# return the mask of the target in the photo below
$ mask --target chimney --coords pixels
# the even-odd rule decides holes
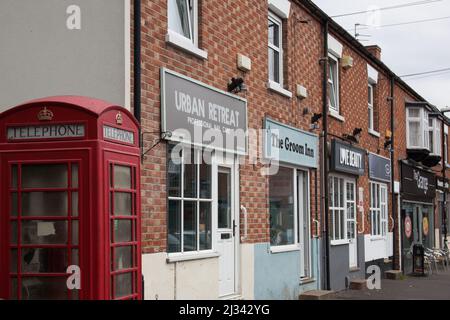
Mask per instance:
[[[374,56],[379,60],[381,60],[381,48],[379,46],[375,45],[371,45],[369,46],[365,46],[365,47],[369,52],[370,53]]]

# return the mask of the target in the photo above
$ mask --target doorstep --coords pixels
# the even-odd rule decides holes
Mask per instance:
[[[335,294],[335,292],[334,291],[320,290],[313,290],[309,291],[306,291],[299,295],[299,300],[326,300],[333,299]]]

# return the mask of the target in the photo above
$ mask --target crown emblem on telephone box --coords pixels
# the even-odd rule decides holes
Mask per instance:
[[[123,117],[121,113],[122,112],[118,112],[118,114],[116,116],[116,122],[118,125],[122,125],[123,123]]]
[[[39,110],[38,117],[37,115],[39,121],[50,121],[52,120],[54,116],[53,112],[45,107],[40,112]]]

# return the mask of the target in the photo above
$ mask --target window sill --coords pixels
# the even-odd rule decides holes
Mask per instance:
[[[380,133],[371,129],[368,130],[369,134],[370,134],[376,137],[380,138]]]
[[[370,241],[381,241],[386,239],[385,237],[381,236],[371,236]]]
[[[304,277],[306,278],[300,278],[300,285],[304,285],[316,282],[316,279],[314,278],[308,277]]]
[[[177,262],[188,261],[205,259],[212,258],[216,258],[220,256],[221,255],[217,252],[209,252],[205,253],[187,254],[168,254],[168,256],[166,260],[167,263],[172,263]]]
[[[342,122],[345,122],[345,118],[341,115],[336,112],[337,111],[329,110],[329,115],[334,118]]]
[[[349,240],[334,240],[333,242],[333,240],[329,243],[333,246],[346,245],[350,243]]]
[[[297,245],[285,245],[283,246],[271,246],[270,249],[270,253],[274,254],[279,253],[289,252],[296,251],[300,251],[300,247]]]
[[[195,46],[193,44],[190,40],[182,36],[177,33],[170,30],[169,29],[166,35],[166,42],[199,58],[207,60],[208,55],[207,51],[202,50]]]
[[[268,89],[273,91],[286,97],[291,98],[292,98],[292,92],[289,91],[281,87],[281,85],[277,83],[270,80],[269,81],[267,85]]]

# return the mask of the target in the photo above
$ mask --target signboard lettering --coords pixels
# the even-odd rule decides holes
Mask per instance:
[[[109,139],[121,142],[130,144],[134,144],[134,134],[133,132],[121,129],[108,126],[104,125],[106,126],[103,126],[103,134],[105,139]]]
[[[318,138],[316,135],[306,132],[300,130],[272,120],[266,117],[264,126],[266,130],[265,135],[265,158],[272,159],[292,164],[308,167],[317,167],[318,161]]]
[[[330,165],[332,171],[341,172],[357,175],[363,175],[365,171],[365,155],[366,151],[348,144],[336,140],[332,140],[331,150],[331,167]]]
[[[247,151],[246,139],[247,127],[247,104],[244,99],[219,90],[169,70],[161,68],[162,88],[162,131],[172,133],[165,138],[174,141],[181,141],[197,145],[210,147],[244,155]]]
[[[7,127],[7,140],[18,140],[41,139],[46,139],[84,137],[85,135],[85,128],[83,124],[57,124],[53,125],[39,125],[27,126]]]
[[[431,172],[426,171],[411,165],[401,162],[402,184],[402,192],[405,198],[409,198],[410,200],[423,201],[428,201],[432,200],[435,196],[436,192],[436,176]]]

